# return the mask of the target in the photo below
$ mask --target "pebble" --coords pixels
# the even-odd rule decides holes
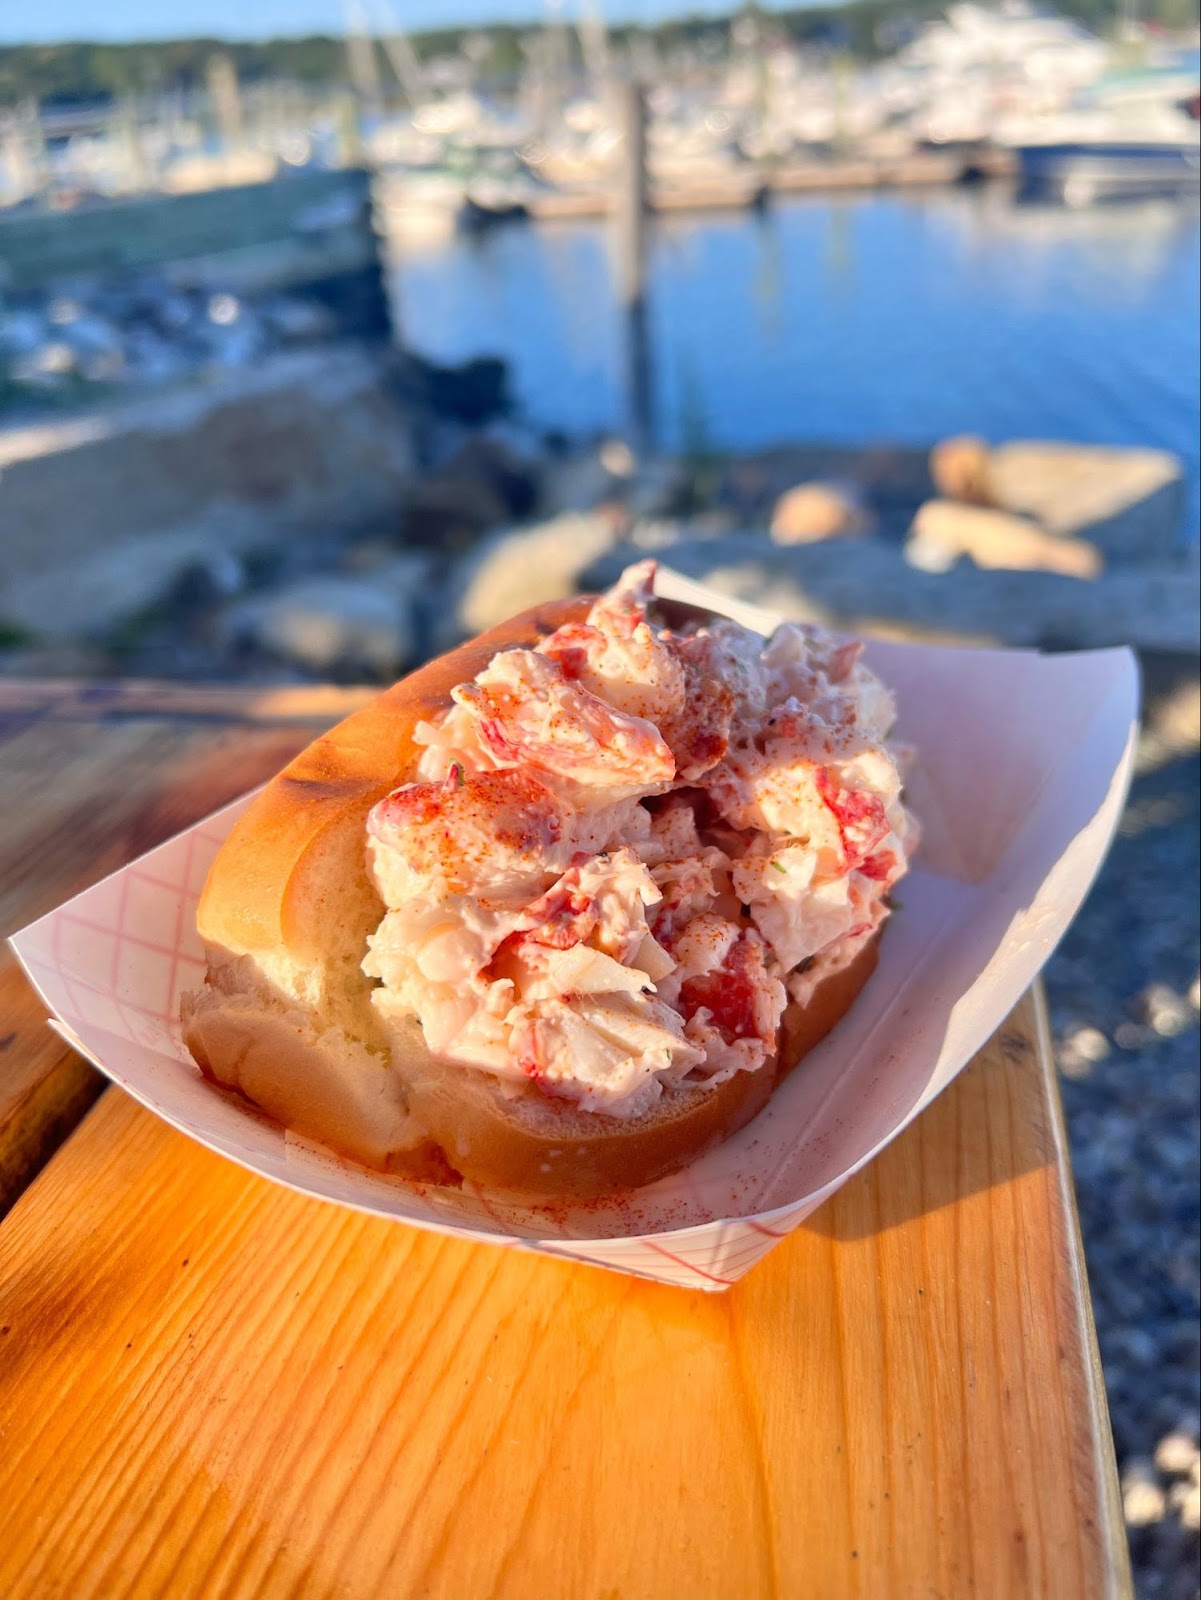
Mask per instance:
[[[1061,1049],[1059,1063],[1062,1071],[1070,1077],[1086,1077],[1094,1064],[1105,1059],[1110,1053],[1110,1042],[1097,1027],[1085,1026],[1077,1029],[1066,1038]]]
[[[1198,1457],[1198,1446],[1195,1439],[1182,1432],[1173,1432],[1162,1439],[1156,1448],[1155,1463],[1160,1472],[1170,1476],[1184,1476],[1191,1471]]]
[[[1147,1030],[1139,1025],[1128,1021],[1120,1023],[1114,1031],[1115,1042],[1124,1050],[1138,1050],[1144,1045],[1147,1039]]]
[[[1190,1531],[1201,1531],[1201,1487],[1194,1483],[1189,1485],[1181,1484],[1175,1485],[1170,1493],[1169,1503],[1178,1513],[1181,1524]]]
[[[1167,1507],[1167,1500],[1164,1492],[1151,1476],[1128,1474],[1123,1481],[1123,1507],[1126,1524],[1131,1528],[1145,1528],[1163,1520]]]
[[[1156,1033],[1162,1037],[1175,1037],[1193,1024],[1196,1008],[1187,997],[1176,992],[1166,984],[1156,982],[1150,985],[1139,998],[1139,1007],[1147,1021]]]
[[[1148,748],[1157,752],[1137,773],[1121,831],[1085,905],[1045,972],[1082,1228],[1132,1550],[1136,1592],[1141,1599],[1196,1600],[1199,1461],[1201,1258],[1198,1243],[1201,1101],[1197,1067],[1199,1006],[1196,806],[1201,777],[1196,716],[1189,725],[1181,708],[1197,705],[1184,665],[1164,692],[1152,688],[1143,714]],[[1101,1056],[1094,1033],[1113,1047]]]
[[[28,297],[30,303],[0,308],[0,376],[35,409],[51,395],[74,383],[85,399],[88,385],[142,389],[212,368],[246,367],[276,349],[327,339],[334,330],[331,314],[319,305],[283,294],[262,293],[247,301],[223,289],[211,294],[173,289],[163,281],[149,276],[120,283],[98,283],[76,297]]]

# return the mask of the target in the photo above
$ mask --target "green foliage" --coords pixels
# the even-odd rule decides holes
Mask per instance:
[[[126,44],[75,42],[61,44],[0,46],[0,108],[30,99],[80,103],[115,98],[141,90],[202,87],[209,58],[218,50],[231,57],[244,83],[283,78],[314,86],[338,84],[347,80],[346,49],[342,39],[320,35],[260,42],[224,41],[202,38]],[[946,11],[946,0],[848,0],[844,3],[768,12],[753,5],[740,7],[737,14],[757,13],[763,33],[846,50],[861,58],[873,58],[893,47],[910,30]],[[422,60],[457,51],[468,35],[486,36],[488,48],[478,62],[483,77],[511,81],[525,62],[525,44],[538,30],[534,24],[432,30],[412,35],[413,46]],[[614,40],[627,42],[640,33],[650,33],[665,54],[707,38],[726,42],[733,17],[682,16],[648,30],[632,24],[611,29]],[[1143,17],[1179,27],[1197,24],[1199,0],[1145,0]],[[1062,0],[1059,9],[1104,33],[1113,30],[1115,0]],[[574,35],[568,37],[573,60],[579,55]]]
[[[206,38],[116,45],[84,42],[55,45],[0,46],[0,107],[29,99],[84,103],[120,97],[139,90],[202,87],[210,58],[217,52],[230,56],[245,84],[279,77],[313,85],[340,83],[347,78],[345,43],[327,36],[261,42],[226,42]]]

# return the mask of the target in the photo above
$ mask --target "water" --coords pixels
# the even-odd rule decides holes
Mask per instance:
[[[657,225],[650,275],[650,320],[659,436],[666,447],[749,449],[787,441],[927,443],[954,432],[1163,447],[1185,459],[1192,487],[1190,525],[1195,531],[1198,475],[1199,233],[1197,208],[1164,201],[1081,211],[1018,207],[998,190],[802,199],[780,203],[762,217],[737,214],[663,218]],[[478,241],[458,239],[410,255],[396,270],[400,315],[406,337],[420,352],[447,362],[486,352],[508,357],[524,412],[541,424],[583,434],[621,425],[621,337],[612,294],[607,230],[601,222],[504,229]]]

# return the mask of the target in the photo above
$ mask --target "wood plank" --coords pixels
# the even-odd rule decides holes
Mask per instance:
[[[369,698],[372,691],[285,687],[257,689],[144,684],[4,683],[0,683],[0,933],[3,937],[277,771],[310,739]],[[99,1093],[102,1080],[47,1029],[44,1011],[6,950],[0,957],[0,1216]]]
[[[978,1060],[892,1147],[727,1295],[707,1297],[527,1255],[439,1238],[292,1195],[191,1144],[112,1090],[0,1225],[0,1590],[6,1597],[265,1596],[587,1597],[960,1596],[1097,1600],[1129,1593],[1129,1576],[1059,1108],[1043,1025],[1029,996]]]

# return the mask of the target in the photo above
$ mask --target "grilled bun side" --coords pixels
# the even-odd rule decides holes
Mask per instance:
[[[393,1069],[391,1042],[370,1001],[373,984],[360,970],[369,935],[379,924],[385,909],[367,873],[365,823],[372,805],[410,777],[418,755],[412,736],[418,722],[446,708],[452,687],[476,676],[499,649],[531,645],[565,622],[585,617],[591,601],[581,599],[534,608],[425,666],[314,741],[262,791],[232,830],[213,862],[198,905],[197,924],[207,955],[205,988],[184,997],[181,1014],[184,1041],[207,1078],[239,1093],[281,1124],[375,1168],[408,1172],[429,1167],[429,1142],[409,1115],[403,1073]]]
[[[196,914],[208,961],[205,986],[184,998],[181,1013],[184,1040],[206,1077],[239,1094],[282,1125],[373,1168],[437,1180],[453,1171],[490,1187],[522,1193],[585,1198],[643,1185],[681,1167],[746,1124],[764,1106],[774,1086],[845,1014],[876,965],[876,939],[847,968],[824,981],[805,1008],[790,1004],[781,1023],[779,1055],[756,1072],[740,1072],[715,1089],[673,1088],[642,1117],[626,1119],[585,1112],[538,1092],[429,1055],[418,1023],[389,1031],[378,1017],[360,962],[385,909],[366,870],[366,817],[375,803],[410,778],[419,752],[411,737],[417,724],[447,707],[452,688],[476,676],[498,650],[531,645],[564,623],[585,618],[592,600],[584,598],[534,608],[422,668],[308,746],[257,798],[235,826],[212,864]]]

